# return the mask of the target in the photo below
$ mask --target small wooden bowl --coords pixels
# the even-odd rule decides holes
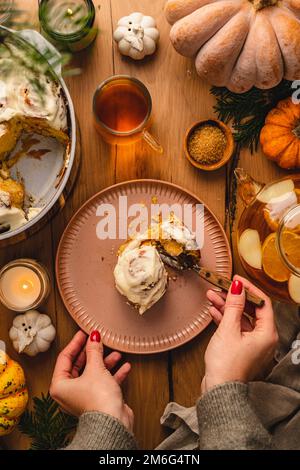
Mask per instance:
[[[233,135],[231,129],[226,124],[219,120],[215,119],[208,119],[206,120],[202,120],[195,123],[187,130],[184,140],[184,152],[186,157],[193,166],[199,169],[206,171],[213,171],[218,169],[226,165],[231,158],[234,152],[235,145]],[[193,159],[188,150],[188,143],[190,136],[195,129],[206,124],[214,125],[220,128],[223,132],[227,140],[227,145],[225,149],[224,154],[220,161],[212,164],[202,164]]]

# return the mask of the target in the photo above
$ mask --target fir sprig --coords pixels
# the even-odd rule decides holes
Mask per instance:
[[[29,24],[26,20],[26,11],[19,8],[14,7],[11,2],[0,2],[0,24],[5,18],[5,26],[9,28],[19,29],[24,28],[29,26]]]
[[[74,430],[77,424],[77,418],[60,411],[58,404],[51,398],[49,394],[46,395],[42,394],[41,398],[36,397],[32,399],[34,403],[33,411],[25,411],[19,424],[20,431],[30,437],[31,441],[31,445],[30,450],[53,450],[63,448],[68,445],[70,435]]]
[[[283,80],[279,85],[269,90],[261,90],[254,87],[248,92],[241,94],[234,93],[223,87],[211,87],[211,94],[216,97],[217,102],[214,109],[220,119],[227,123],[231,122],[233,127],[235,140],[240,146],[250,149],[251,153],[257,150],[259,142],[260,132],[264,124],[266,117],[270,110],[274,108],[280,100],[284,99],[292,95],[293,90],[289,81]]]
[[[54,71],[60,64],[64,76],[77,75],[81,73],[80,69],[67,67],[71,59],[71,54],[66,52],[58,54],[50,48],[46,48],[42,54],[34,47],[16,33],[8,30],[0,26],[0,56],[7,59],[2,61],[1,66],[1,74],[7,75],[15,72],[17,66],[26,71],[27,77],[42,102],[44,98],[44,82],[39,78],[42,74],[50,77],[55,81],[59,80]]]
[[[5,28],[0,23],[0,48],[3,48],[3,43],[12,55],[14,49],[11,47],[9,48],[5,42],[11,42],[18,45],[22,50],[22,55],[19,54],[13,57],[16,62],[11,62],[10,72],[14,70],[14,66],[17,62],[20,65],[25,66],[27,70],[31,71],[33,76],[41,72],[52,75],[55,68],[60,65],[64,76],[71,76],[80,74],[81,70],[79,68],[69,67],[72,57],[72,55],[67,51],[61,50],[59,54],[49,48],[44,50],[42,54],[21,37],[16,35],[14,31],[26,28],[32,27],[31,23],[22,21],[27,11],[16,8],[13,8],[9,2],[0,2],[0,18],[8,12],[10,13],[5,23]],[[37,78],[35,77],[33,81],[38,90],[39,84]],[[1,66],[1,71],[4,72],[3,67],[6,67],[3,63]],[[9,63],[7,61],[6,68],[9,68]],[[4,71],[8,73],[9,69]]]

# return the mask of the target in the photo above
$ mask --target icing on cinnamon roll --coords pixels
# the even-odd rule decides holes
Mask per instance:
[[[42,64],[39,71],[38,65],[33,71],[31,66],[26,67],[26,62],[19,59],[27,53],[20,46],[16,44],[9,37],[6,38],[7,52],[1,50],[0,63],[0,123],[5,123],[14,120],[18,120],[18,124],[22,127],[22,123],[37,127],[34,130],[38,131],[38,125],[41,124],[41,131],[47,126],[49,129],[49,136],[53,130],[54,137],[61,138],[62,141],[67,141],[68,135],[63,135],[68,133],[67,112],[65,98],[61,86],[50,74],[44,73]],[[33,118],[40,121],[29,121]]]
[[[140,240],[132,240],[119,255],[117,264],[114,271],[116,286],[117,290],[128,299],[130,303],[136,306],[140,314],[142,314],[156,303],[164,294],[167,288],[168,276],[163,263],[155,247],[151,245],[142,245]]]
[[[159,244],[172,256],[177,256],[184,252],[188,253],[199,260],[200,258],[200,250],[199,250],[195,234],[186,227],[173,213],[168,218],[163,220],[159,217],[157,220],[153,220],[149,232],[151,240]]]

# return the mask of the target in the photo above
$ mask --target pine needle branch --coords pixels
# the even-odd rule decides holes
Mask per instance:
[[[22,49],[23,55],[18,54],[17,57],[13,57],[19,64],[24,66],[34,74],[37,75],[42,71],[46,74],[53,74],[53,69],[60,65],[61,65],[63,76],[72,76],[81,74],[81,69],[69,66],[72,58],[72,55],[67,50],[61,50],[59,55],[55,53],[51,48],[44,50],[42,54],[26,41],[6,28],[14,29],[12,31],[33,27],[30,23],[31,22],[23,21],[24,15],[26,19],[26,10],[22,10],[17,8],[13,8],[9,2],[0,2],[0,18],[5,16],[6,12],[10,12],[8,18],[5,22],[5,27],[0,26],[0,53],[5,41],[13,43]],[[9,65],[8,61],[4,66],[6,68],[5,73],[7,73],[14,70],[14,61]],[[34,85],[38,88],[39,84],[34,82]],[[12,55],[13,48],[9,48]],[[4,72],[3,68],[1,65],[1,72]]]
[[[33,400],[34,404],[33,411],[26,410],[21,419],[19,426],[20,431],[31,439],[31,445],[30,450],[53,450],[65,447],[69,442],[69,436],[74,430],[77,424],[77,418],[74,417],[60,411],[58,404],[51,398],[49,394],[46,395],[42,394],[41,398],[35,397]]]
[[[26,19],[26,10],[14,7],[12,3],[8,2],[0,1],[0,19],[5,19],[5,27],[10,28],[19,29],[28,27],[29,23]]]
[[[29,82],[35,90],[43,103],[45,90],[44,81],[40,80],[41,75],[47,76],[53,80],[58,81],[57,76],[53,70],[60,64],[64,75],[77,75],[81,73],[81,70],[77,68],[66,68],[72,57],[70,53],[62,52],[59,55],[50,48],[45,49],[42,54],[34,47],[16,33],[11,32],[5,29],[0,27],[0,55],[2,59],[0,75],[6,76],[15,72],[17,66],[25,71]]]
[[[233,127],[235,140],[241,147],[250,149],[251,153],[257,150],[259,142],[260,132],[264,124],[266,117],[270,110],[274,108],[280,100],[284,99],[292,95],[293,90],[289,81],[283,80],[279,85],[269,90],[261,90],[254,87],[248,92],[241,94],[234,93],[223,87],[211,87],[211,94],[216,97],[217,102],[214,109],[220,119],[227,123],[231,122]]]

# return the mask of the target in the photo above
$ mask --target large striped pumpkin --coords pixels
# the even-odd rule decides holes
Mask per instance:
[[[174,47],[180,54],[190,57],[196,56],[196,67],[198,74],[212,84],[218,86],[225,86],[235,92],[242,93],[255,86],[264,90],[275,86],[284,78],[291,80],[300,79],[300,0],[169,0],[166,5],[166,16],[172,27],[170,35]]]

